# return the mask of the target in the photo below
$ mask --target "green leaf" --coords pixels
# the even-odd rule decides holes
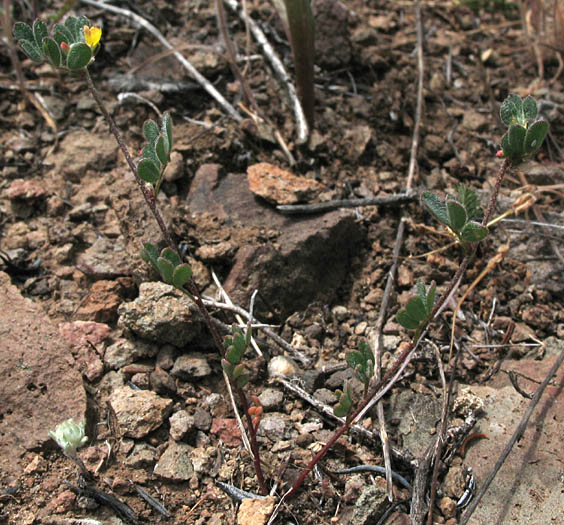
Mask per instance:
[[[425,192],[423,195],[424,202],[427,206],[433,215],[443,224],[448,225],[448,217],[446,209],[446,205],[434,194],[431,192]]]
[[[158,181],[160,177],[160,172],[156,165],[154,161],[146,158],[143,158],[139,163],[137,167],[137,173],[140,178],[144,181],[150,183],[154,183]]]
[[[231,379],[233,375],[234,365],[225,359],[221,359],[221,365],[227,376]]]
[[[75,33],[74,34],[76,38],[76,41],[80,41],[84,42],[85,41],[84,36],[84,26],[91,26],[91,24],[88,18],[84,16],[77,17]]]
[[[62,57],[60,47],[54,39],[50,37],[46,37],[43,41],[42,49],[44,55],[51,64],[55,67],[59,67],[62,61]]]
[[[467,220],[467,215],[465,210],[462,205],[455,201],[451,200],[446,202],[447,212],[449,220],[449,225],[453,231],[458,232],[462,229]]]
[[[70,16],[65,20],[64,24],[71,36],[70,41],[66,43],[70,44],[82,41],[80,37],[80,32],[77,28],[78,20],[76,17]]]
[[[230,363],[234,365],[236,365],[240,363],[242,357],[242,353],[234,346],[230,346],[227,350],[225,355],[225,359]]]
[[[147,141],[151,145],[155,143],[159,135],[159,129],[157,123],[151,119],[144,121],[143,130],[143,134]]]
[[[174,286],[177,288],[182,288],[190,279],[192,274],[192,270],[189,264],[184,263],[179,265],[174,269],[172,281]]]
[[[406,310],[402,310],[396,315],[396,319],[400,325],[409,330],[414,330],[418,328],[420,321],[414,319],[408,314]]]
[[[13,35],[15,40],[19,42],[24,41],[31,42],[35,42],[34,34],[32,28],[27,24],[22,22],[18,22],[14,24],[13,31]]]
[[[426,319],[427,315],[426,305],[421,299],[420,297],[415,297],[408,302],[405,309],[411,318],[420,322]]]
[[[422,300],[424,303],[426,300],[426,291],[424,283],[422,281],[418,281],[416,284],[417,293],[418,295]]]
[[[500,116],[502,121],[508,126],[519,123],[522,123],[524,118],[523,111],[523,105],[520,95],[513,94],[508,96],[502,104],[500,110]]]
[[[481,209],[480,205],[479,198],[476,192],[462,184],[460,184],[457,188],[459,200],[466,212],[468,221],[474,219],[481,214]]]
[[[152,160],[158,168],[159,172],[160,173],[162,169],[162,165],[158,157],[154,147],[152,144],[147,144],[143,149],[142,153],[142,157],[148,159]]]
[[[39,63],[43,61],[43,56],[35,41],[22,40],[20,42],[20,46],[22,49],[31,60]]]
[[[524,150],[526,155],[530,155],[536,153],[541,146],[547,134],[548,130],[548,124],[545,120],[540,120],[533,123],[527,130],[524,141]]]
[[[157,248],[153,244],[149,243],[144,243],[144,247],[141,253],[142,258],[147,262],[151,262],[155,264],[155,266],[159,255]]]
[[[522,101],[523,107],[523,111],[524,119],[528,122],[536,120],[538,110],[536,100],[530,94]]]
[[[240,388],[242,388],[247,385],[251,377],[247,374],[244,374],[240,376],[235,380],[236,385]]]
[[[161,132],[165,136],[168,141],[169,148],[167,149],[169,154],[172,149],[173,141],[172,120],[169,113],[165,112],[162,116]]]
[[[488,229],[475,222],[469,221],[465,226],[460,235],[461,240],[468,242],[478,242],[484,239],[488,234]]]
[[[169,153],[168,140],[161,134],[160,134],[155,145],[155,150],[158,157],[160,161],[163,165],[167,164],[169,160],[169,156],[168,151]]]
[[[514,163],[520,162],[524,154],[524,141],[526,134],[526,129],[518,125],[512,125],[502,139],[501,145],[503,150],[504,156],[510,159]]]
[[[243,335],[239,330],[238,332],[233,334],[233,345],[236,350],[242,355],[246,349],[247,345],[245,339]]]
[[[172,284],[172,277],[174,268],[170,261],[162,257],[158,257],[156,264],[159,271],[164,282],[168,284]]]
[[[352,401],[349,384],[345,381],[343,387],[343,391],[336,390],[336,394],[338,399],[338,404],[334,407],[333,411],[336,417],[345,417],[349,414],[352,407]]]
[[[59,43],[64,42],[70,45],[70,44],[74,42],[73,36],[71,32],[65,25],[59,24],[55,24],[54,29],[53,27],[54,39]]]
[[[172,249],[167,247],[162,250],[160,256],[168,260],[173,266],[174,267],[178,266],[181,262],[179,255]]]
[[[42,50],[43,43],[43,39],[49,35],[47,27],[45,23],[38,19],[33,22],[33,32],[35,41],[38,47]]]
[[[69,70],[73,71],[77,71],[86,67],[89,63],[92,58],[92,54],[91,49],[87,44],[78,42],[71,45],[68,53],[66,62]]]

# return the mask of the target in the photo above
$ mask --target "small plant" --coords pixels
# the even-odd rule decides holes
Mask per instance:
[[[52,66],[72,71],[82,70],[92,63],[99,46],[102,31],[99,27],[91,26],[87,17],[67,17],[64,24],[55,24],[51,36],[44,21],[36,20],[31,28],[27,23],[20,22],[16,23],[13,30],[13,34],[16,41],[27,55],[34,61],[39,63],[47,60]]]
[[[172,119],[167,111],[162,116],[160,126],[154,121],[150,119],[146,121],[143,126],[143,134],[147,142],[142,151],[142,157],[137,166],[137,173],[142,180],[152,185],[156,199],[163,178],[165,169],[170,159],[170,154],[172,150],[173,139],[172,130]]]
[[[144,243],[144,247],[141,252],[141,258],[152,266],[161,276],[164,282],[175,287],[184,293],[187,293],[184,287],[190,280],[192,275],[192,270],[189,264],[182,262],[178,254],[170,248],[165,248],[159,253],[157,248],[152,243]]]
[[[54,432],[50,430],[49,434],[56,442],[61,449],[68,455],[75,455],[78,448],[79,448],[87,442],[88,438],[85,434],[84,427],[85,427],[84,422],[76,424],[72,418],[70,418],[57,426]]]
[[[482,213],[478,203],[478,197],[476,193],[463,185],[459,185],[457,189],[458,195],[456,198],[448,195],[443,203],[435,194],[426,191],[423,195],[424,202],[436,219],[447,226],[460,243],[466,253],[469,248],[469,243],[474,243],[482,240],[488,235],[488,229],[474,220]]]
[[[359,349],[350,351],[346,355],[346,359],[347,363],[353,370],[358,379],[364,384],[364,396],[368,393],[370,382],[374,374],[374,356],[367,342],[362,339],[359,344]],[[353,400],[349,381],[344,381],[343,390],[336,390],[338,402],[333,411],[336,416],[341,417],[348,417],[353,406]]]
[[[242,362],[243,355],[250,343],[251,337],[251,331],[247,329],[247,335],[243,334],[242,329],[233,324],[232,329],[232,335],[225,336],[225,348],[226,346],[225,356],[221,362],[222,367],[229,379],[236,385],[241,388],[245,386],[249,380],[249,375],[245,373],[245,366]]]
[[[509,159],[513,165],[520,163],[525,159],[535,154],[541,146],[548,132],[548,124],[543,118],[537,118],[538,112],[537,104],[535,100],[532,96],[527,96],[524,100],[518,95],[512,93],[503,103],[500,110],[501,121],[509,128],[502,138],[501,144],[503,157]]]
[[[418,340],[419,336],[424,328],[431,319],[435,301],[436,284],[432,283],[427,290],[420,280],[417,284],[417,296],[413,298],[407,303],[406,307],[397,314],[396,318],[399,324],[408,330],[415,330],[416,332],[413,338],[414,342]]]

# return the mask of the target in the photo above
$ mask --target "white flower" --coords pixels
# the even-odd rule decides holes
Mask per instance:
[[[84,422],[77,424],[70,418],[57,426],[54,432],[50,431],[49,434],[57,443],[62,448],[65,453],[73,454],[76,450],[78,448],[86,443],[88,439],[84,432]]]

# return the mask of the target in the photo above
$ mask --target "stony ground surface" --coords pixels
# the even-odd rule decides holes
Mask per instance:
[[[435,281],[442,292],[462,258],[457,247],[430,254],[451,239],[416,201],[399,205],[340,209],[317,215],[285,216],[273,205],[391,195],[405,188],[415,119],[417,75],[415,5],[411,2],[314,0],[317,28],[315,128],[308,145],[296,146],[293,113],[285,93],[252,41],[247,76],[260,108],[278,128],[297,162],[291,167],[285,154],[249,124],[238,125],[168,56],[149,34],[98,8],[77,4],[74,9],[104,27],[103,46],[90,71],[133,152],[142,147],[142,123],[156,114],[141,98],[117,96],[132,91],[172,114],[176,144],[158,205],[192,267],[196,284],[208,296],[223,301],[212,278],[213,271],[234,303],[248,309],[250,295],[257,289],[256,316],[292,346],[285,348],[259,330],[256,341],[264,356],[248,352],[249,393],[257,395],[265,411],[257,434],[269,489],[275,487],[274,499],[235,502],[218,488],[219,481],[257,494],[258,486],[251,459],[245,451],[221,373],[220,358],[195,307],[157,277],[138,257],[142,242],[162,243],[161,235],[81,78],[58,77],[49,67],[22,62],[28,84],[54,119],[56,130],[21,99],[7,52],[0,57],[1,90],[0,267],[0,524],[172,523],[181,524],[265,523],[276,501],[337,426],[321,409],[336,404],[335,390],[354,374],[343,365],[346,352],[374,336],[400,217],[407,225],[392,301],[385,318],[383,366],[389,367],[409,337],[395,321],[395,313],[413,296],[416,280]],[[467,467],[472,467],[478,490],[528,407],[524,393],[533,393],[564,346],[562,142],[564,92],[559,67],[563,30],[552,2],[546,2],[544,30],[534,10],[526,37],[516,6],[489,11],[447,2],[423,2],[425,85],[416,185],[443,195],[462,183],[472,186],[486,204],[500,161],[495,156],[503,130],[496,116],[501,101],[510,93],[534,94],[551,126],[551,136],[534,161],[507,174],[495,214],[501,214],[529,193],[537,203],[493,228],[464,279],[468,285],[503,246],[505,254],[464,302],[455,336],[461,351],[449,436],[471,414],[477,418],[469,442],[448,441],[439,480],[435,523],[458,523]],[[564,512],[563,370],[552,381],[524,433],[469,523],[557,523]],[[365,432],[341,438],[317,471],[282,511],[275,523],[409,523],[409,490],[394,485],[395,509],[379,522],[390,506],[382,476],[370,474],[329,475],[328,471],[360,465],[383,465],[376,410],[360,422]],[[394,470],[413,484],[416,465],[437,437],[443,391],[433,348],[440,350],[447,371],[451,308],[431,331],[430,340],[383,401]],[[137,13],[152,22],[235,105],[242,96],[223,53],[213,5],[197,2],[136,2]],[[94,478],[89,485],[128,504],[133,515],[120,515],[85,491],[75,496],[69,484],[79,484],[77,467],[57,449],[47,432],[69,417],[85,421],[89,441],[79,454]],[[291,51],[271,3],[246,2],[291,71]],[[247,48],[244,24],[230,12],[228,25],[242,56]],[[140,496],[141,488],[171,513],[167,519]],[[213,308],[213,316],[227,326],[236,320],[231,312]],[[62,2],[40,3],[44,18],[58,11]],[[511,320],[516,326],[509,346],[498,347]],[[30,22],[32,14],[16,2],[14,17]],[[314,396],[315,406],[290,387]]]

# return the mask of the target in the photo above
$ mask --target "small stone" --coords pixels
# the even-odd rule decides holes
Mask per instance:
[[[31,461],[27,465],[24,470],[24,474],[28,475],[31,474],[46,472],[47,468],[47,463],[43,457],[38,454],[33,454]]]
[[[271,495],[266,497],[253,499],[247,498],[242,501],[237,514],[237,525],[265,525],[268,521],[274,509],[275,503],[275,499]]]
[[[312,200],[323,190],[323,186],[315,180],[303,177],[299,177],[268,163],[263,162],[248,167],[247,173],[250,191],[255,194],[274,204],[294,204],[300,202]]]
[[[86,299],[78,309],[75,316],[78,319],[106,323],[117,321],[117,310],[122,301],[120,294],[123,288],[117,281],[100,280],[93,284]]]
[[[152,467],[155,463],[157,455],[157,451],[156,448],[151,446],[146,443],[137,443],[134,447],[130,455],[125,459],[124,463],[131,468],[141,468]]]
[[[271,388],[266,388],[258,397],[261,404],[265,411],[279,410],[282,405],[284,398],[283,392],[277,389]]]
[[[349,504],[356,502],[359,498],[362,492],[366,486],[363,476],[357,474],[352,476],[347,479],[345,483],[344,496],[344,501]]]
[[[369,304],[378,304],[382,301],[383,295],[383,290],[379,288],[376,288],[372,290],[364,297],[364,301]]]
[[[368,326],[368,323],[364,321],[363,321],[359,323],[354,327],[354,331],[355,335],[363,335],[365,332]]]
[[[170,435],[174,441],[182,441],[194,430],[195,426],[194,417],[184,410],[180,410],[172,415],[169,419],[170,427]]]
[[[195,354],[188,355],[184,354],[177,358],[171,372],[171,375],[180,379],[188,381],[196,380],[207,376],[211,374],[212,370],[208,363],[207,359],[201,355]]]
[[[269,361],[268,366],[269,377],[276,377],[295,374],[299,374],[300,370],[297,364],[292,360],[284,356],[279,355],[274,357]]]
[[[49,502],[48,506],[53,513],[61,514],[71,510],[73,506],[76,499],[76,495],[70,490],[66,490],[60,494],[53,499]],[[23,523],[18,520],[17,523]]]
[[[372,485],[365,488],[362,492],[355,505],[352,521],[352,525],[368,525],[378,519],[386,509],[388,505],[386,494],[385,483],[382,486]]]
[[[104,362],[107,367],[113,369],[119,369],[138,360],[152,357],[158,352],[158,347],[154,344],[122,338],[107,348],[104,357]]]
[[[227,261],[232,258],[236,250],[236,246],[232,243],[228,241],[224,241],[217,243],[204,245],[197,249],[196,252],[197,257],[207,264]]]
[[[142,438],[160,426],[173,405],[173,400],[162,398],[150,391],[144,390],[135,391],[126,386],[118,389],[111,394],[110,398],[110,402],[116,414],[121,430],[123,436],[135,438]]]
[[[267,437],[273,440],[281,440],[285,438],[287,423],[287,416],[284,414],[276,412],[272,412],[263,415],[261,419],[258,431],[258,435]]]
[[[448,519],[456,515],[457,507],[456,502],[452,499],[448,497],[444,497],[440,499],[438,504],[441,511],[444,517]]]
[[[157,355],[156,362],[156,367],[160,368],[167,371],[171,369],[174,365],[175,353],[175,349],[173,345],[168,344],[162,346]]]
[[[189,445],[172,441],[160,458],[154,470],[154,474],[163,478],[175,481],[188,481],[194,474],[194,470],[190,458],[191,451],[194,450]]]
[[[18,200],[32,201],[44,198],[47,194],[47,187],[43,181],[36,179],[15,179],[10,185],[5,194],[8,199],[13,200],[20,199]]]
[[[210,447],[206,448],[202,447],[197,447],[192,450],[190,454],[191,462],[196,473],[204,473],[209,474],[212,468],[214,460],[211,453],[214,449]]]
[[[341,322],[348,318],[348,309],[345,307],[340,305],[336,305],[338,306],[333,307],[331,311],[336,320]]]
[[[202,328],[202,322],[194,304],[171,286],[163,283],[151,282],[141,283],[139,290],[139,297],[130,303],[122,303],[118,310],[120,327],[129,329],[143,338],[160,343],[169,343],[181,348],[198,336]]]
[[[219,439],[228,447],[235,447],[240,446],[242,442],[241,433],[236,420],[233,418],[213,418],[210,432],[213,434],[218,435]]]
[[[333,406],[337,401],[336,394],[332,391],[326,388],[320,388],[314,392],[314,398],[327,405]]]
[[[176,383],[173,377],[165,371],[158,367],[149,375],[149,380],[152,390],[159,394],[167,395],[176,393],[177,389],[176,387]]]
[[[210,430],[212,423],[212,416],[206,411],[200,407],[197,407],[194,413],[194,426],[199,430],[206,432]]]

